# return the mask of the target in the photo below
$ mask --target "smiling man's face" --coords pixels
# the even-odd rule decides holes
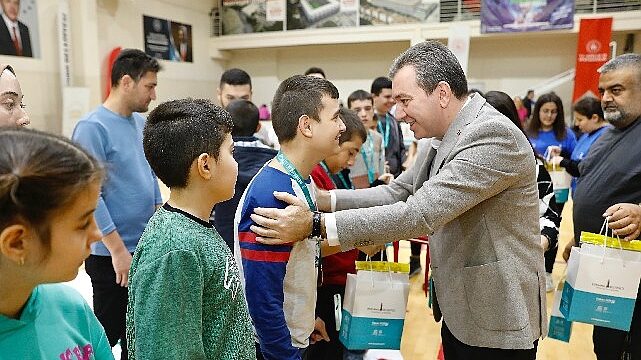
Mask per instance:
[[[447,130],[448,126],[442,114],[442,110],[439,105],[438,96],[438,91],[434,91],[429,95],[417,84],[416,72],[413,66],[407,65],[402,68],[395,74],[392,84],[392,94],[397,104],[395,116],[399,121],[403,121],[409,124],[412,131],[417,139],[433,137],[442,138]]]

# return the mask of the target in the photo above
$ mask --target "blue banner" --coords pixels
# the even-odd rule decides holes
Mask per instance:
[[[519,32],[567,29],[573,28],[574,20],[574,0],[483,0],[481,10],[481,33]]]

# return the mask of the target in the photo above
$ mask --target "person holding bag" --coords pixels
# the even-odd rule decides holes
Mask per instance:
[[[580,174],[574,196],[573,216],[575,241],[579,239],[581,231],[597,233],[605,217],[610,216],[610,225],[616,236],[622,236],[624,240],[632,240],[639,237],[641,210],[637,204],[641,201],[641,164],[638,160],[641,156],[641,147],[638,140],[641,136],[641,65],[641,54],[625,54],[611,60],[600,68],[599,90],[602,96],[601,103],[604,113],[604,117],[613,127],[605,131],[592,147],[587,157],[579,163]],[[641,300],[637,294],[630,332],[595,326],[593,336],[595,354],[599,360],[610,359],[620,359],[624,353],[628,353],[631,359],[641,359]],[[566,247],[566,257],[570,249]]]
[[[598,233],[581,232],[581,247],[572,247],[567,269],[567,280],[564,285],[560,307],[560,311],[567,320],[591,324],[604,329],[614,329],[629,332],[632,320],[635,300],[638,294],[639,282],[641,278],[641,246],[639,242],[629,243],[623,242],[619,237],[608,236],[610,230],[608,226],[610,217],[606,217],[601,228]]]

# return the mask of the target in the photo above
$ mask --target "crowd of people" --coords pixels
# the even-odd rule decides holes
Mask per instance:
[[[442,321],[441,334],[445,359],[535,359],[539,342],[547,333],[546,291],[553,290],[551,274],[557,252],[563,201],[555,197],[549,166],[563,167],[572,177],[574,240],[563,250],[565,258],[583,230],[598,233],[605,216],[615,235],[630,241],[641,235],[641,165],[636,159],[641,158],[641,55],[628,53],[612,59],[599,70],[600,99],[584,97],[572,105],[575,129],[566,125],[562,99],[555,92],[515,99],[500,91],[471,91],[457,58],[440,42],[428,41],[410,47],[393,61],[388,77],[374,78],[370,91],[355,88],[342,107],[338,90],[319,67],[283,80],[276,90],[270,108],[253,104],[251,75],[240,69],[229,69],[221,76],[216,103],[205,99],[176,99],[159,104],[144,118],[157,93],[159,62],[138,49],[124,49],[111,69],[111,90],[105,102],[79,120],[70,139],[31,129],[17,76],[10,65],[0,65],[0,352],[10,358],[113,359],[112,347],[120,343],[122,359],[362,359],[366,349],[346,349],[339,340],[336,312],[357,258],[377,254],[390,242],[429,236],[432,305],[435,321]],[[597,359],[641,358],[641,303],[638,296],[630,332],[595,326],[592,340]],[[93,308],[75,290],[59,283],[75,279],[83,262],[93,288]],[[400,123],[407,123],[418,142],[410,162]],[[411,246],[410,273],[420,273],[420,244]],[[171,188],[169,199],[163,202],[157,180]]]

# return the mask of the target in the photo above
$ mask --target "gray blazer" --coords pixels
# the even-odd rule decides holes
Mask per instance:
[[[533,347],[533,342],[547,333],[544,280],[544,260],[540,242],[536,165],[532,148],[523,133],[506,118],[487,103],[483,97],[475,94],[450,125],[437,151],[430,144],[419,151],[415,165],[387,186],[354,191],[336,190],[336,221],[339,240],[344,250],[357,246],[382,243],[396,239],[408,239],[428,234],[432,269],[438,303],[434,311],[437,322],[443,317],[453,335],[463,343],[474,346],[509,349],[528,349]]]

